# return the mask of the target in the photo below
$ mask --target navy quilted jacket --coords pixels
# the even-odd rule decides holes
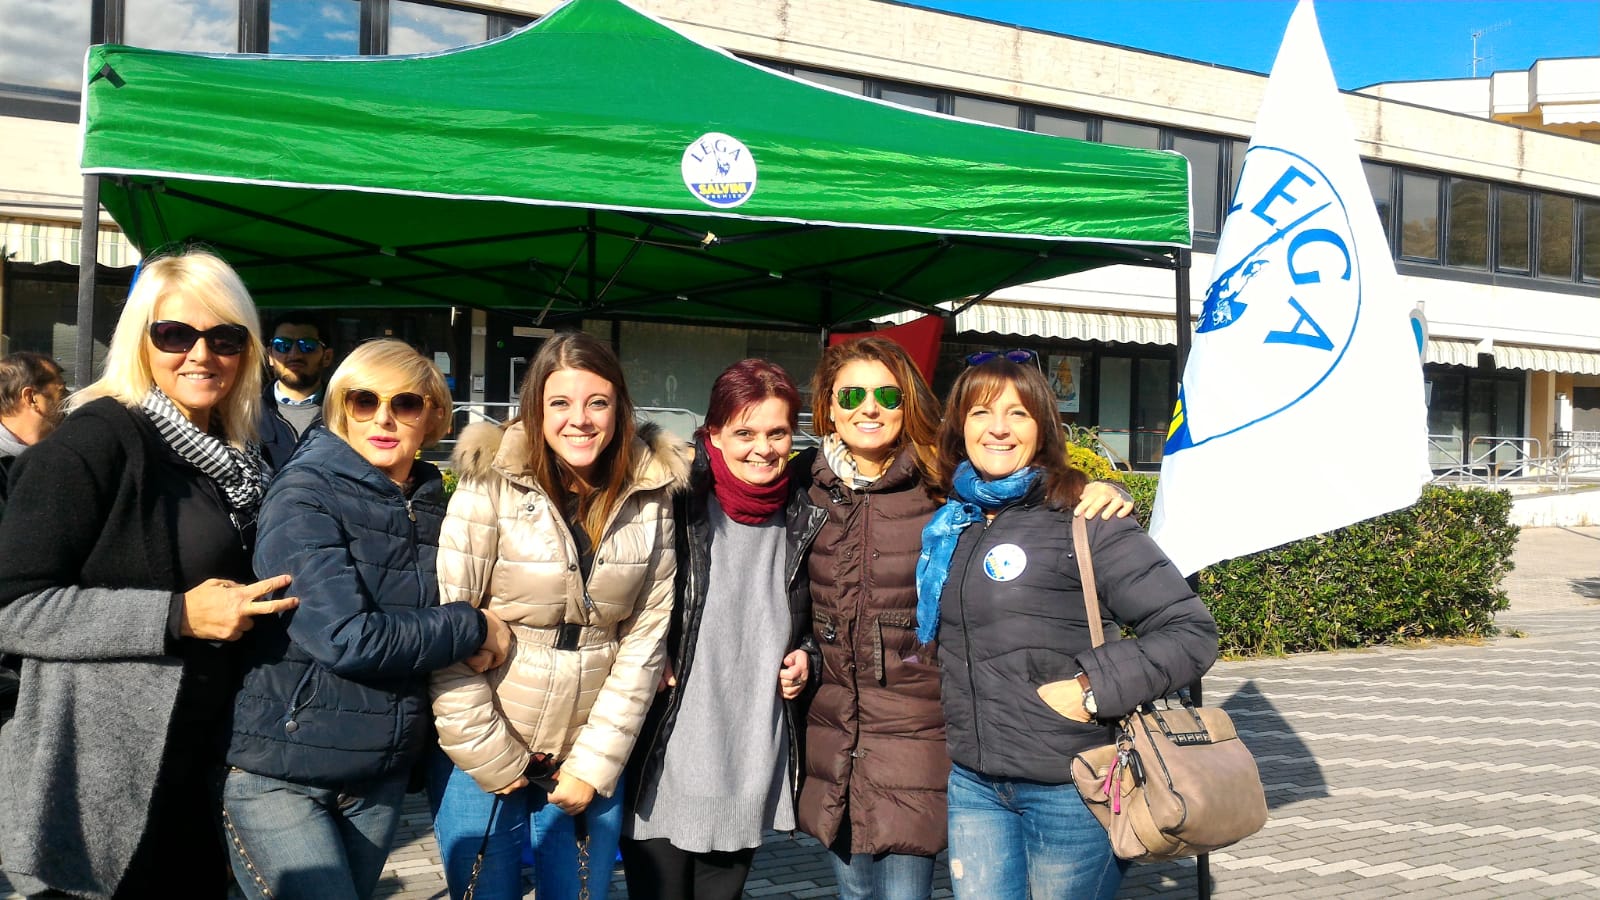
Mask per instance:
[[[335,787],[404,770],[418,757],[431,732],[429,673],[466,658],[481,647],[487,630],[482,614],[465,603],[439,607],[435,563],[444,502],[442,477],[432,464],[414,463],[415,490],[408,501],[401,490],[339,437],[318,426],[308,433],[299,451],[272,482],[261,509],[255,559],[257,573],[290,573],[294,579],[286,593],[301,598],[296,611],[260,620],[246,639],[247,670],[236,701],[228,764],[261,775],[308,784]]]

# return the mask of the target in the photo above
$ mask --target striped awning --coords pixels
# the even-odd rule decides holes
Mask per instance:
[[[1478,363],[1478,350],[1480,345],[1479,341],[1459,340],[1440,338],[1429,338],[1426,347],[1425,359],[1427,363],[1476,367]]]
[[[80,252],[80,229],[77,224],[6,219],[0,219],[0,252],[11,262],[33,264],[60,262],[78,265]],[[102,225],[99,234],[98,260],[101,265],[116,268],[136,265],[141,255],[116,228]]]
[[[1101,311],[982,302],[958,314],[954,322],[953,332],[983,333],[1106,342],[1168,345],[1176,345],[1176,326],[1173,318],[1116,311]],[[920,316],[919,312],[907,312],[882,319],[900,324]]]
[[[1591,375],[1600,375],[1600,352],[1568,349],[1521,346],[1496,342],[1494,348],[1495,365],[1500,368]]]

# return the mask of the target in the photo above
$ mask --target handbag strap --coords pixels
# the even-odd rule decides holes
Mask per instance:
[[[473,863],[469,882],[463,894],[463,900],[473,900],[483,864],[496,815],[504,798],[501,794],[496,794],[492,804],[485,831]]]
[[[1090,632],[1092,640],[1092,648],[1098,648],[1104,644],[1104,631],[1093,568],[1085,517],[1074,515],[1072,519],[1072,531]]]

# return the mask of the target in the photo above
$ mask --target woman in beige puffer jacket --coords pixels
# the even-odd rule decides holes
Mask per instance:
[[[547,802],[574,816],[587,810],[594,858],[611,860],[617,840],[597,817],[610,818],[618,782],[660,678],[676,573],[672,494],[687,484],[687,448],[648,424],[633,439],[633,464],[591,549],[587,530],[574,526],[575,511],[550,495],[534,472],[534,452],[564,453],[547,438],[534,445],[527,423],[543,428],[543,417],[502,429],[482,424],[465,429],[453,460],[460,479],[441,532],[438,567],[441,603],[464,602],[491,607],[511,627],[515,640],[505,665],[478,675],[464,663],[435,673],[431,692],[440,746],[449,759],[435,765],[430,785],[440,846],[452,895],[463,893],[497,793],[503,795],[477,891],[479,897],[499,895],[492,882],[502,875],[519,898],[522,828],[533,828],[535,845],[554,822]],[[540,894],[558,900],[571,878],[566,860],[574,858],[571,842],[539,858]],[[613,401],[597,441],[626,440],[633,413],[617,368]],[[552,791],[519,784],[535,752],[559,759],[561,786]],[[545,391],[523,388],[524,409],[546,403]],[[545,362],[550,385],[575,368]],[[552,340],[587,345],[593,338],[563,335]],[[529,375],[530,388],[543,377],[537,357]]]

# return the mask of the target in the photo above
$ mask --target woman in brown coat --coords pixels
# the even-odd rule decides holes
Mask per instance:
[[[949,772],[936,648],[917,642],[915,566],[921,549],[921,531],[941,502],[929,490],[939,483],[935,467],[939,404],[903,348],[887,339],[866,337],[832,347],[824,355],[813,378],[814,424],[823,446],[813,460],[809,502],[828,513],[807,560],[813,601],[813,633],[822,653],[821,675],[806,721],[806,770],[797,810],[799,827],[828,846],[842,898],[923,899],[931,895],[935,856],[946,846],[946,788]],[[1124,514],[1130,506],[1107,484],[1092,485],[1079,511],[1092,516],[1106,506]]]

